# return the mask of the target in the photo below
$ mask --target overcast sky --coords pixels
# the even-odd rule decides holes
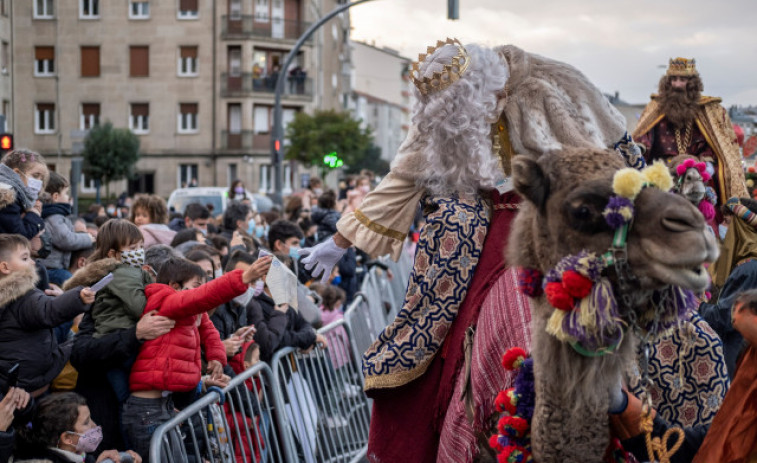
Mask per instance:
[[[619,92],[622,99],[630,103],[647,103],[650,93],[656,91],[657,83],[671,57],[694,57],[705,87],[704,94],[723,97],[725,105],[757,105],[757,1],[747,0],[460,0],[460,21],[448,21],[446,0],[375,0],[351,9],[353,39],[397,49],[405,56],[414,60],[420,52],[440,38],[457,37],[464,43],[476,42],[491,46],[509,44],[571,64],[581,70],[605,93]]]

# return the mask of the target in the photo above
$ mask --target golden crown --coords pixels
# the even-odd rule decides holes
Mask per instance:
[[[426,54],[420,54],[417,62],[412,63],[410,73],[410,77],[422,95],[427,95],[444,89],[460,79],[465,73],[469,66],[470,58],[467,52],[461,43],[456,39],[447,38],[446,42],[437,41],[436,47],[428,46]],[[426,58],[445,45],[456,45],[458,48],[458,54],[452,59],[450,64],[444,65],[444,70],[433,73],[431,77],[421,77],[419,68]]]
[[[698,75],[695,65],[695,60],[678,57],[679,58],[671,59],[669,61],[669,65],[668,69],[666,73],[667,76],[681,76],[688,77]]]

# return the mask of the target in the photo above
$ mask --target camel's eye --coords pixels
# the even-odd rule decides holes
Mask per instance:
[[[604,219],[602,212],[607,202],[607,199],[598,195],[582,195],[566,202],[566,213],[569,223],[572,228],[582,232],[592,234],[606,231],[608,227]]]

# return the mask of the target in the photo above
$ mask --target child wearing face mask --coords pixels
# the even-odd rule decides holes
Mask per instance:
[[[89,309],[89,305],[94,301],[94,293],[88,288],[76,287],[55,298],[48,296],[35,287],[38,278],[32,258],[29,241],[24,236],[13,234],[0,234],[0,319],[0,390],[8,390],[8,371],[18,363],[18,385],[36,397],[45,392],[51,382],[62,370],[71,355],[71,345],[59,345],[53,332],[54,327],[70,320]]]
[[[117,450],[105,450],[97,458],[93,455],[102,440],[102,430],[91,418],[89,408],[84,398],[73,392],[51,394],[41,400],[29,426],[20,429],[17,448],[14,454],[14,461],[19,463],[42,461],[56,463],[92,463],[104,461],[125,461],[127,455],[136,463],[142,463],[141,456],[131,450],[120,454]]]
[[[41,216],[41,205],[38,201],[38,197],[48,177],[49,173],[44,160],[39,154],[28,150],[13,150],[6,154],[0,162],[0,233],[8,233],[19,234],[29,239],[35,237],[44,227],[44,222]]]
[[[171,393],[195,391],[201,378],[201,347],[204,347],[205,356],[208,361],[207,368],[211,380],[222,386],[223,366],[227,363],[225,347],[206,312],[244,293],[250,284],[266,275],[271,263],[271,257],[262,257],[246,270],[235,270],[206,283],[206,273],[200,266],[185,259],[170,258],[158,271],[157,282],[146,287],[147,303],[144,314],[158,309],[158,314],[175,320],[176,324],[170,332],[143,344],[131,371],[130,378],[131,395],[124,404],[123,425],[131,446],[140,454],[146,455],[149,449],[150,439],[155,427],[171,419],[175,414]]]
[[[113,281],[98,292],[91,313],[95,328],[94,337],[99,338],[114,331],[132,328],[140,319],[146,303],[145,286],[153,282],[149,273],[143,269],[145,252],[143,246],[143,237],[137,226],[125,219],[110,219],[99,229],[94,253],[89,258],[87,266],[77,272],[67,284],[85,282],[90,285],[98,281],[109,273],[113,274]],[[129,394],[128,383],[128,375],[130,367],[133,362],[133,358],[121,365],[108,371],[107,377],[120,403],[126,400]]]

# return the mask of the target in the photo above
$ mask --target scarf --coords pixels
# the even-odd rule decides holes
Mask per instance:
[[[70,216],[72,213],[72,206],[67,203],[54,203],[52,204],[47,204],[43,205],[41,217],[44,219],[53,215],[57,215]]]
[[[25,186],[20,177],[13,169],[4,164],[0,164],[0,182],[8,184],[16,191],[17,197],[17,201],[19,200],[22,202],[24,210],[28,210],[32,208],[37,198],[33,198],[27,191]]]

